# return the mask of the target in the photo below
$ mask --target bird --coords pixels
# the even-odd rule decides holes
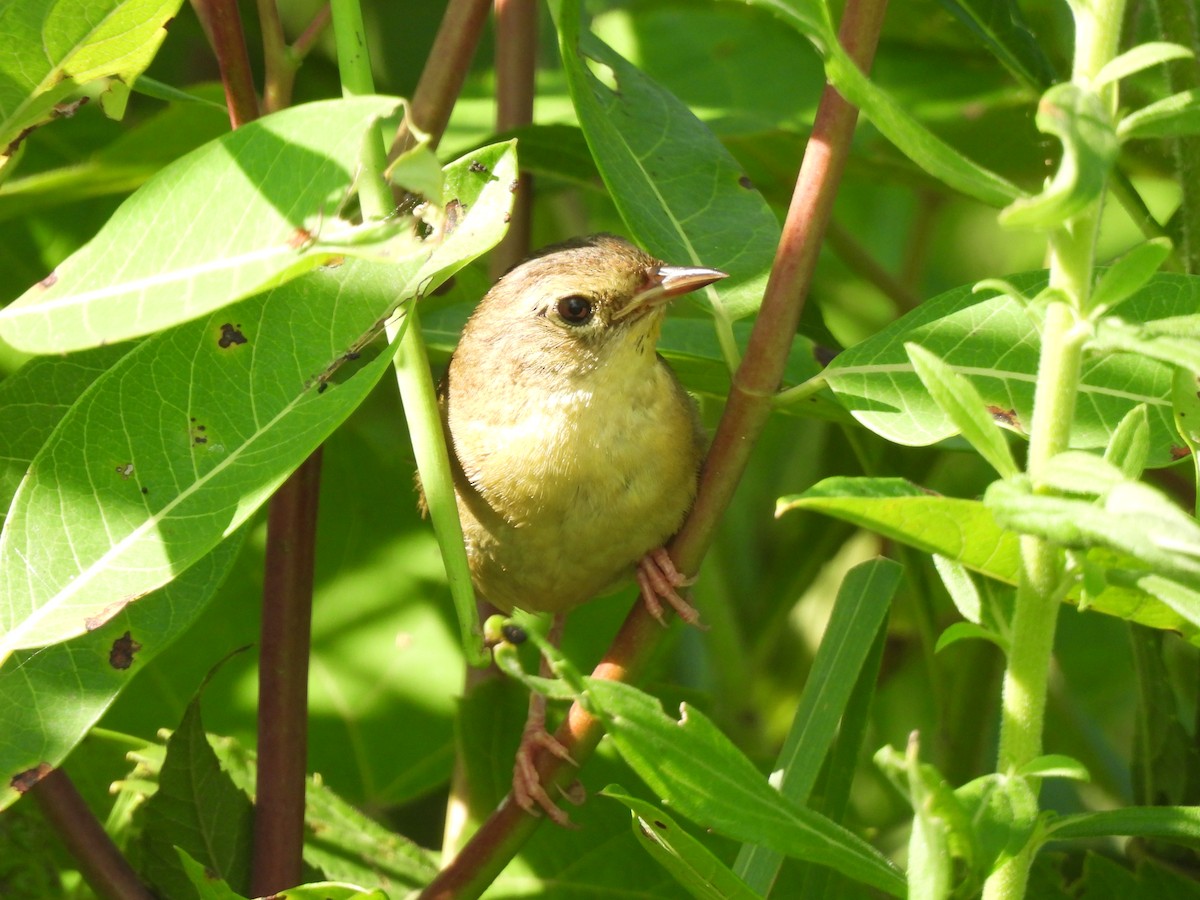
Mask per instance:
[[[668,301],[727,277],[725,272],[702,266],[670,266],[616,235],[600,233],[547,247],[507,271],[485,295],[466,323],[439,390],[439,401],[450,450],[452,475],[471,575],[477,595],[504,612],[552,613],[551,640],[560,638],[565,615],[574,608],[634,578],[649,612],[664,625],[664,602],[687,622],[698,624],[698,613],[677,591],[690,583],[675,567],[663,546],[682,523],[693,502],[707,441],[696,404],[656,350]],[[566,749],[545,730],[545,698],[534,692],[514,768],[513,797],[523,809],[565,824],[568,818],[540,786],[533,758],[538,746],[569,760]]]

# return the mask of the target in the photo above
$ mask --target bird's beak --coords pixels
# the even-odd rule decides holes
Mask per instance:
[[[648,270],[644,284],[625,307],[621,309],[616,318],[621,319],[633,314],[662,304],[673,298],[699,289],[727,277],[727,273],[715,269],[702,267],[686,267],[662,265]]]

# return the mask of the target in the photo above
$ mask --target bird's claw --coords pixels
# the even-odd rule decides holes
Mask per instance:
[[[636,579],[644,602],[650,615],[665,627],[666,622],[661,601],[665,600],[685,622],[696,627],[703,628],[698,611],[686,600],[678,594],[677,588],[693,585],[695,579],[686,577],[677,570],[669,554],[662,548],[656,548],[645,555],[637,564]]]
[[[513,794],[515,802],[530,815],[540,815],[543,810],[551,820],[563,827],[575,827],[564,810],[558,807],[543,787],[535,763],[535,752],[539,747],[577,768],[578,764],[572,757],[566,747],[539,725],[525,729],[515,758],[513,780]],[[575,804],[574,793],[563,792],[564,797]]]

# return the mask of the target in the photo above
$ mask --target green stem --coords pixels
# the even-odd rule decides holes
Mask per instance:
[[[415,302],[408,303],[403,324],[394,318],[387,326],[388,340],[398,345],[394,366],[417,465],[462,630],[464,651],[471,666],[486,666],[491,659],[483,648],[463,538],[452,486],[450,463],[434,386]],[[339,65],[344,94],[351,95],[373,94],[374,88],[361,13],[357,0],[332,0]],[[382,132],[378,141],[369,141],[364,152],[359,188],[364,219],[385,219],[393,207],[392,195],[383,175],[387,162]]]
[[[1049,462],[1069,446],[1085,345],[1090,330],[1087,322],[1101,197],[1081,214],[1069,221],[1051,235],[1050,286],[1059,293],[1046,307],[1026,469],[1036,491],[1042,488]],[[1025,537],[1021,539],[1022,565],[1012,626],[1011,648],[1004,680],[998,772],[1009,774],[1041,754],[1048,680],[1064,575],[1064,558],[1061,549],[1039,539]],[[1072,5],[1077,30],[1073,79],[1084,85],[1115,55],[1124,9],[1124,0],[1075,0]],[[983,900],[1019,900],[1024,897],[1029,870],[1038,845],[1032,841],[990,875],[984,887]],[[1115,107],[1115,90],[1110,85],[1104,98],[1111,109]]]

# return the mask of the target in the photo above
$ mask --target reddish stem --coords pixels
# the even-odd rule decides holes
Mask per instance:
[[[491,5],[490,0],[449,0],[446,10],[411,101],[411,118],[416,127],[431,136],[431,145],[436,147],[444,131],[467,74]],[[401,123],[388,158],[393,159],[416,143],[407,122]]]
[[[302,856],[304,829],[307,728],[307,691],[318,494],[322,450],[318,448],[275,493],[268,506],[268,532],[264,576],[259,677],[258,731],[252,886],[255,896],[265,896],[299,884],[303,879]]]
[[[209,39],[218,63],[225,91],[228,111],[232,127],[236,128],[257,118],[260,114],[244,33],[236,0],[192,0],[193,6]]]
[[[509,131],[532,123],[537,56],[538,21],[536,0],[495,0],[497,132]],[[529,254],[531,240],[532,176],[524,171],[520,174],[506,237],[491,253],[490,268],[494,280]]]
[[[104,900],[154,900],[154,894],[143,884],[77,790],[65,772],[56,768],[40,779],[29,791],[38,803],[43,814],[62,840],[68,851],[78,864],[83,878],[95,893]]]

